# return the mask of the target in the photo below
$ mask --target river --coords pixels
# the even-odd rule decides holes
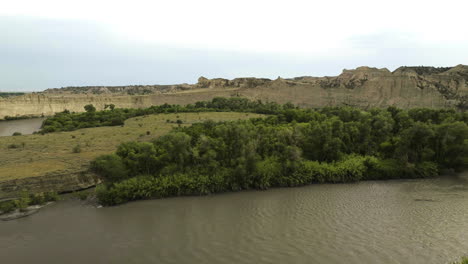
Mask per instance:
[[[29,119],[25,119],[6,121],[1,121],[0,124],[0,136],[11,136],[15,132],[19,132],[23,134],[31,134],[34,132],[39,130],[45,118],[33,118]]]
[[[456,177],[442,177],[437,179],[366,182],[353,184],[315,185],[303,187],[241,192],[198,197],[184,197],[134,202],[115,207],[97,208],[73,199],[64,200],[43,209],[39,213],[29,217],[0,223],[0,254],[2,263],[231,263],[412,263],[446,263],[468,253],[468,174]]]

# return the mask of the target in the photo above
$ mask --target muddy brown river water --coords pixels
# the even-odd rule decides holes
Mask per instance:
[[[367,182],[353,184],[315,185],[306,187],[232,193],[200,197],[185,197],[134,202],[115,207],[96,208],[72,199],[62,201],[45,208],[39,213],[29,217],[0,223],[0,263],[247,263],[426,263],[447,263],[468,254],[468,174],[456,176],[446,176],[435,179]]]
[[[39,130],[42,124],[43,120],[45,120],[45,118],[34,118],[30,119],[26,119],[7,121],[0,121],[0,136],[11,136],[15,132],[19,132],[23,134],[31,134],[34,132]]]

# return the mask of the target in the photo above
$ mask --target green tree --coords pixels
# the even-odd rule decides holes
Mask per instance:
[[[111,182],[115,182],[123,180],[128,178],[128,171],[121,157],[115,154],[111,154],[109,155],[105,155],[101,156],[94,160],[91,164],[91,169],[102,176],[106,180]]]
[[[90,104],[84,106],[85,111],[89,113],[93,113],[96,112],[96,107],[95,109],[94,105]]]

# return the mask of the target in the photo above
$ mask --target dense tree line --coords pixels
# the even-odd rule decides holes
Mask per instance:
[[[47,133],[63,131],[71,131],[83,128],[106,126],[116,126],[123,125],[125,120],[129,118],[151,114],[166,113],[201,112],[225,112],[229,111],[242,112],[251,112],[267,114],[275,114],[289,107],[295,107],[291,104],[282,105],[275,103],[264,103],[260,101],[250,101],[244,98],[232,97],[234,98],[214,98],[213,100],[205,102],[198,102],[194,104],[189,104],[185,106],[164,104],[147,108],[138,109],[132,108],[116,108],[112,103],[104,108],[109,110],[97,111],[93,105],[85,105],[85,113],[76,113],[66,110],[46,119],[43,123],[40,133]]]
[[[24,95],[26,93],[20,92],[0,92],[0,98],[4,98],[18,96]]]
[[[217,123],[209,121],[175,129],[170,133],[151,142],[130,142],[121,144],[115,154],[102,156],[92,162],[92,169],[102,176],[106,182],[97,191],[99,200],[107,206],[138,199],[183,195],[195,195],[247,189],[267,189],[271,187],[297,186],[315,183],[355,182],[360,180],[431,177],[446,169],[461,170],[467,166],[468,130],[466,114],[449,110],[415,109],[407,111],[395,108],[364,110],[346,107],[338,107],[313,110],[309,109],[298,109],[290,104],[285,105],[269,104],[270,116],[243,121],[221,122]],[[245,104],[239,108],[254,111],[261,103],[237,99],[218,99],[228,105],[233,102]],[[221,105],[217,108],[209,108],[207,103],[201,102],[198,109],[227,109],[226,105]]]
[[[83,128],[106,126],[116,126],[123,125],[125,120],[129,118],[151,114],[166,113],[199,112],[229,112],[227,111],[280,115],[281,120],[301,122],[307,122],[313,119],[314,115],[321,113],[327,115],[343,115],[339,117],[345,119],[343,121],[352,120],[359,111],[358,109],[344,108],[339,107],[335,108],[326,108],[319,110],[298,110],[292,103],[282,104],[278,104],[273,102],[251,101],[245,98],[234,97],[230,98],[217,97],[209,101],[198,102],[184,106],[166,104],[139,109],[117,108],[113,104],[107,105],[103,111],[97,111],[93,105],[85,105],[85,113],[73,113],[67,110],[56,114],[52,117],[47,118],[43,123],[40,133],[46,133],[64,131],[71,131]],[[405,118],[410,118],[416,121],[426,122],[429,120],[434,123],[439,123],[449,117],[457,121],[467,122],[468,118],[468,114],[451,110],[415,109],[401,113],[397,108],[389,108],[389,113],[393,115],[397,115],[398,125],[395,129],[402,125],[400,123],[405,122]]]

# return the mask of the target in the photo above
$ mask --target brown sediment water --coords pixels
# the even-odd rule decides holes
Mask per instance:
[[[114,207],[97,208],[76,200],[65,200],[42,209],[39,213],[28,217],[0,223],[0,254],[2,263],[214,263],[411,263],[446,263],[468,253],[468,180],[466,175],[421,180],[375,181],[352,184],[325,184],[294,188],[274,189],[266,191],[250,191],[198,197],[183,197],[133,202]]]
[[[27,134],[31,134],[36,131],[37,131],[41,128],[42,122],[46,119],[44,118],[32,118],[30,119],[11,120],[9,121],[0,121],[0,136],[11,136],[15,132],[19,132],[25,135]]]

